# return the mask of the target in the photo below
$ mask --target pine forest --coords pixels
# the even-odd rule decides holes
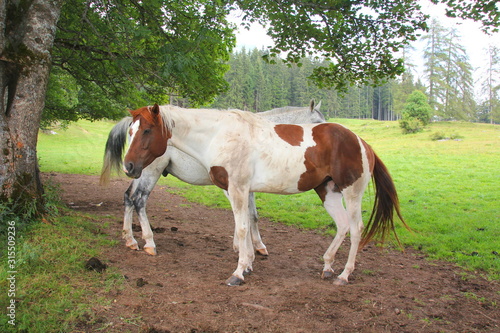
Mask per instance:
[[[242,49],[233,53],[229,63],[230,69],[225,75],[230,87],[226,93],[219,95],[210,107],[225,109],[234,108],[258,112],[284,106],[307,106],[311,99],[322,102],[321,109],[327,117],[340,118],[370,118],[380,120],[396,120],[400,118],[402,109],[408,96],[415,90],[420,90],[425,93],[434,112],[433,120],[459,120],[479,122],[500,123],[500,47],[490,46],[485,52],[488,58],[486,69],[479,73],[479,82],[474,82],[473,76],[474,72],[464,47],[460,45],[460,37],[454,29],[445,28],[436,21],[432,21],[428,33],[420,37],[424,45],[423,54],[423,74],[416,76],[415,66],[407,55],[415,52],[409,47],[402,51],[405,64],[405,73],[396,79],[388,79],[383,85],[375,86],[367,85],[363,86],[351,85],[346,92],[318,88],[308,78],[315,67],[321,64],[322,59],[304,58],[298,65],[288,66],[279,60],[269,61],[264,60],[267,51],[255,49],[251,50]]]

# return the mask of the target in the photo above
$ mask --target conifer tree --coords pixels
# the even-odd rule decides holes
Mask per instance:
[[[488,121],[493,124],[494,123],[500,123],[500,48],[495,45],[490,45],[486,50],[488,66],[483,79],[480,83],[482,92],[486,97],[482,105],[482,111],[479,112],[479,120]]]

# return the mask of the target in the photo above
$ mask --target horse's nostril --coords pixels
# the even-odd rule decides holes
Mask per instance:
[[[134,164],[131,162],[129,162],[126,166],[126,170],[129,172],[133,171],[134,167]]]

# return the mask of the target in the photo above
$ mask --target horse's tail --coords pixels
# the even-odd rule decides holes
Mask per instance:
[[[394,212],[395,212],[405,227],[409,230],[411,230],[404,220],[400,210],[398,197],[394,183],[386,167],[377,155],[374,153],[375,162],[372,177],[375,187],[375,193],[374,206],[369,220],[363,232],[360,247],[361,248],[377,235],[381,237],[382,243],[389,232],[393,232],[397,241],[401,247],[401,244],[394,229]]]
[[[107,185],[109,182],[111,172],[114,170],[118,173],[121,169],[122,161],[122,157],[127,138],[128,129],[131,123],[132,119],[131,117],[125,117],[113,127],[109,134],[106,144],[103,165],[101,173],[100,181],[100,185]]]

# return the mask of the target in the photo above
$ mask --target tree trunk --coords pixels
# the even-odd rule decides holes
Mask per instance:
[[[33,213],[34,208],[43,213],[43,190],[39,175],[36,147],[41,114],[43,109],[51,62],[51,51],[55,35],[57,22],[62,4],[62,0],[36,0],[26,1],[0,0],[0,142],[0,203],[12,207],[17,214],[23,214],[28,208]]]

